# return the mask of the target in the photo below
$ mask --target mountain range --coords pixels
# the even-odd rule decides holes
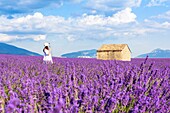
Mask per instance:
[[[139,55],[139,56],[136,57],[140,58],[145,58],[147,55],[151,58],[170,58],[170,50],[163,50],[159,48],[157,49],[156,49],[149,53]]]
[[[37,56],[41,56],[40,54],[26,50],[26,49],[21,48],[11,45],[4,43],[0,43],[0,54],[7,54],[22,55]],[[62,54],[61,57],[68,58],[96,58],[96,51],[98,50],[94,49],[90,49],[92,50],[84,50],[75,52],[65,53],[67,54]],[[157,49],[156,49],[152,51],[149,53],[142,54],[136,57],[137,58],[146,58],[147,54],[149,57],[150,58],[170,58],[170,50],[164,50],[159,48]]]
[[[4,43],[0,43],[0,54],[7,54],[18,55],[22,55],[35,56],[40,56],[40,54],[26,50],[27,49],[24,49],[11,45]]]
[[[96,51],[98,50],[94,49],[91,49],[93,50],[86,50],[75,52],[65,54],[61,55],[62,57],[71,58],[96,58]],[[152,51],[149,53],[142,54],[136,57],[137,58],[146,58],[146,56],[149,56],[149,58],[170,58],[170,50],[164,50],[159,48],[157,49],[156,49]]]
[[[70,53],[68,53],[61,55],[62,57],[69,58],[96,58],[96,49],[91,49],[93,50],[84,50]]]

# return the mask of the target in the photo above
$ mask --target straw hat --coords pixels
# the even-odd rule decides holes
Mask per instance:
[[[50,43],[44,43],[44,46],[49,46]]]

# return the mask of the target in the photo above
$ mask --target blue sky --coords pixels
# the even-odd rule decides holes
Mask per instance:
[[[0,0],[0,42],[3,42],[30,50],[42,54],[43,44],[47,42],[51,43],[52,51],[54,56],[58,57],[65,53],[83,50],[93,49],[97,49],[103,44],[111,44],[124,43],[128,44],[132,52],[132,57],[135,57],[141,54],[149,52],[157,48],[170,49],[170,0],[45,0],[13,0],[11,3],[11,0]]]

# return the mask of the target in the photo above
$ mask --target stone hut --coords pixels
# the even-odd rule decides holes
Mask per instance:
[[[101,46],[97,51],[97,59],[108,60],[118,60],[127,61],[131,61],[131,51],[128,45],[126,44],[105,44]]]

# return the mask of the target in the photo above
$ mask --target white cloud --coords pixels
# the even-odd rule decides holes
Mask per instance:
[[[132,12],[131,8],[126,8],[126,9],[119,12],[112,16],[114,17],[109,20],[115,21],[119,23],[126,23],[135,22],[136,21],[136,17],[138,17],[133,13]]]
[[[46,35],[34,35],[30,37],[34,39],[33,40],[37,41],[44,40],[46,39]]]
[[[66,1],[67,0],[44,0],[46,1],[42,0],[13,0],[11,3],[11,0],[0,0],[0,5],[1,11],[0,9],[0,14],[6,14],[4,15],[8,14],[6,15],[11,14],[17,14],[31,12],[34,10],[39,9],[46,7],[52,6],[53,7],[58,7],[62,5],[62,3]]]
[[[161,24],[163,28],[165,28],[170,29],[170,22],[165,22]]]
[[[133,13],[131,8],[126,8],[120,11],[119,11],[111,16],[99,15],[89,15],[85,14],[79,17],[75,18],[71,18],[65,19],[64,17],[58,16],[45,16],[40,13],[36,13],[32,15],[30,15],[19,17],[14,17],[13,19],[9,19],[5,16],[0,16],[0,31],[1,35],[0,37],[0,41],[11,41],[29,39],[36,41],[46,40],[48,36],[52,34],[56,36],[56,38],[58,37],[62,37],[68,40],[68,41],[72,41],[84,39],[88,39],[103,40],[108,38],[109,37],[133,37],[147,33],[161,32],[160,28],[163,28],[162,31],[165,31],[169,29],[169,22],[167,21],[161,23],[149,20],[146,20],[142,23],[138,23],[136,19],[138,17]]]
[[[19,37],[17,36],[10,36],[6,34],[1,34],[0,32],[0,42],[6,42],[17,39]]]
[[[28,35],[23,36],[15,35],[9,35],[0,33],[0,42],[6,42],[18,40],[31,39],[35,41],[45,40],[46,39],[46,35],[30,35],[26,36]]]
[[[105,11],[113,11],[122,9],[128,7],[139,7],[141,5],[142,1],[143,0],[88,0],[87,4],[87,8],[88,7],[92,9],[102,11],[100,10]]]
[[[66,3],[74,4],[78,4],[84,1],[85,0],[12,0],[12,3],[11,0],[0,0],[0,14],[7,15],[20,14],[34,12],[32,11],[38,10],[44,8],[58,8],[62,6]]]
[[[163,5],[166,6],[165,3],[170,3],[170,0],[152,0],[146,5],[149,7],[155,6],[159,6]]]
[[[71,41],[75,41],[75,37],[72,35],[70,35],[66,37],[68,41],[73,42]]]
[[[170,20],[170,10],[166,12],[157,16],[152,17],[150,18],[163,19]]]
[[[133,13],[132,12],[131,8],[127,8],[123,10],[118,12],[115,14],[111,16],[107,17],[106,17],[103,15],[90,15],[84,14],[83,17],[78,20],[80,24],[85,25],[113,25],[122,24],[134,22],[136,21],[136,17],[138,17]]]
[[[66,4],[75,4],[80,5],[85,4],[85,6],[84,7],[80,7],[87,10],[87,8],[94,10],[105,11],[112,11],[119,10],[123,9],[127,7],[138,7],[141,5],[142,1],[143,0],[44,0],[13,0],[11,3],[11,0],[1,0],[0,3],[0,9],[1,7],[0,14],[8,15],[19,14],[20,14],[32,12],[36,10],[40,10],[44,8],[48,9],[49,8],[57,8],[61,7]]]
[[[96,14],[98,12],[96,10],[92,10],[91,12],[92,14]]]
[[[145,20],[145,23],[143,23],[144,26],[151,29],[155,32],[161,32],[170,30],[170,22],[165,21],[163,22],[159,22],[152,20]]]
[[[142,0],[125,0],[128,2],[125,2],[125,6],[132,7],[140,7],[140,6],[142,2]]]
[[[122,10],[111,16],[107,17],[103,15],[89,15],[85,14],[80,17],[76,18],[70,18],[66,19],[62,17],[58,16],[45,16],[38,12],[33,14],[34,15],[29,15],[21,17],[15,17],[12,19],[8,19],[8,18],[4,16],[0,16],[0,31],[7,34],[9,33],[13,33],[15,36],[15,32],[19,37],[16,39],[25,39],[27,38],[23,38],[23,34],[29,35],[33,40],[37,41],[41,40],[45,40],[46,35],[41,35],[42,33],[45,34],[55,33],[62,34],[68,34],[70,35],[66,38],[70,41],[74,41],[75,39],[71,36],[75,34],[76,34],[76,37],[81,31],[81,33],[86,32],[89,30],[89,26],[92,26],[93,24],[93,32],[96,31],[106,29],[108,29],[103,26],[113,26],[121,24],[126,24],[137,21],[136,20],[136,15],[133,13],[132,12],[131,8],[127,8],[123,10]],[[37,36],[35,39],[34,35]]]

